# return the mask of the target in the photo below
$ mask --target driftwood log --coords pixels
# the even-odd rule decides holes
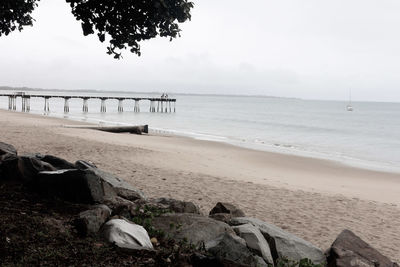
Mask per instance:
[[[148,133],[148,125],[141,125],[139,126],[111,126],[93,127],[92,129],[115,133],[132,133],[137,134]]]
[[[139,134],[148,133],[148,125],[130,126],[102,126],[82,125],[64,125],[64,127],[69,128],[70,128],[93,129],[103,131],[115,133],[128,133]]]

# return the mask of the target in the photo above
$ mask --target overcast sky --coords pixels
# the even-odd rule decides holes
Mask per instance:
[[[142,43],[142,56],[138,57],[125,51],[123,60],[116,60],[106,54],[106,43],[100,43],[95,36],[84,37],[80,25],[74,18],[64,0],[42,0],[33,15],[36,20],[35,26],[0,38],[0,85],[33,87],[40,88],[116,90],[133,91],[159,91],[193,93],[251,94],[318,99],[347,99],[351,87],[354,100],[385,101],[400,101],[400,1],[396,0],[278,0],[252,0],[248,1],[230,0],[193,0],[195,4],[191,21],[182,25],[182,37],[170,42],[166,39],[155,39]]]

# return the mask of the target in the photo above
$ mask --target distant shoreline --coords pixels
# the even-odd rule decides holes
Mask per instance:
[[[61,92],[78,92],[101,93],[116,93],[139,94],[160,94],[166,90],[160,89],[160,91],[139,91],[131,92],[133,91],[115,90],[109,90],[87,89],[56,89],[38,88],[22,87],[0,86],[0,90],[11,91],[41,91],[48,92],[52,91]],[[222,97],[226,96],[233,97],[254,97],[267,98],[288,99],[310,101],[325,101],[342,102],[346,102],[346,99],[320,99],[306,98],[294,97],[274,96],[270,95],[250,94],[222,94],[200,93],[193,93],[173,92],[169,92],[170,95],[195,96],[209,96]],[[387,103],[400,104],[400,102],[384,101],[374,101],[360,100],[362,101],[352,100],[353,103],[363,102],[368,103]]]
[[[158,91],[143,92],[139,91],[136,92],[120,90],[108,90],[86,89],[52,89],[40,88],[20,87],[0,86],[0,90],[15,91],[42,91],[49,92],[53,91],[62,92],[78,92],[101,93],[119,93],[124,94],[122,93],[133,94],[158,94],[162,93],[162,90]],[[257,95],[227,94],[210,94],[206,93],[202,94],[190,93],[182,93],[170,92],[170,94],[180,95],[199,96],[217,96],[247,97],[256,97],[273,98],[296,99],[301,100],[301,98],[288,97],[284,97],[264,95]]]

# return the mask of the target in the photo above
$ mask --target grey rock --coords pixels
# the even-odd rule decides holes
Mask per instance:
[[[138,215],[137,211],[139,206],[135,203],[126,199],[117,196],[113,197],[109,197],[105,198],[103,203],[110,207],[112,210],[112,216],[117,216],[121,217],[130,218],[135,216]]]
[[[3,142],[0,142],[0,156],[7,154],[9,154],[17,156],[17,151],[14,146],[11,145]]]
[[[205,249],[223,263],[223,265],[234,266],[268,266],[262,259],[252,254],[245,244],[244,240],[239,237],[227,233],[223,233],[215,239],[208,241],[205,245]]]
[[[189,213],[200,214],[199,207],[194,204],[195,203],[190,202],[167,198],[159,198],[154,200],[155,203],[160,203],[164,205],[170,210],[179,213]]]
[[[111,214],[111,209],[104,204],[94,206],[89,210],[84,211],[80,213],[74,221],[74,223],[79,233],[83,236],[92,235],[97,233],[110,216]]]
[[[18,156],[17,156],[13,154],[5,154],[0,156],[0,179],[3,180],[19,180],[21,176],[18,169]]]
[[[100,178],[91,172],[76,170],[60,170],[56,171],[50,171],[40,172],[32,185],[36,190],[45,195],[60,198],[71,202],[92,204],[97,203],[103,203],[105,195],[102,182]]]
[[[118,196],[133,201],[139,199],[147,199],[143,192],[135,188],[130,184],[126,182],[122,179],[114,175],[99,169],[92,164],[84,161],[78,161],[74,164],[78,169],[86,171],[90,171],[99,177],[104,181],[111,185],[111,186]]]
[[[136,194],[142,198],[143,194],[121,179],[110,174],[102,171],[96,168],[88,168],[86,169],[72,169],[53,171],[44,171],[39,173],[37,177],[33,182],[35,188],[49,196],[55,196],[73,202],[94,204],[95,203],[104,203],[105,199],[113,199],[122,191],[131,191],[132,194]]]
[[[326,264],[326,258],[323,252],[318,248],[313,245],[309,242],[302,239],[294,235],[284,231],[284,230],[276,226],[262,221],[254,218],[242,217],[237,218],[233,218],[230,222],[230,224],[235,226],[245,224],[251,224],[258,228],[265,238],[270,246],[271,252],[275,262],[279,259],[285,258],[297,261],[306,258],[310,259],[313,263],[318,264]]]
[[[376,267],[376,266],[383,267],[398,267],[398,265],[390,260],[390,259],[384,256],[379,252],[352,232],[349,230],[343,230],[336,239],[333,243],[328,253],[328,266],[337,267],[357,266],[362,267],[369,267],[367,266]]]
[[[97,168],[97,167],[94,163],[81,160],[77,160],[79,161],[76,161],[74,165],[76,166],[74,167],[81,170],[85,170],[91,168]]]
[[[263,258],[257,255],[254,256],[256,260],[256,266],[258,267],[263,266],[268,267],[266,266],[270,267],[275,265],[270,265],[267,263],[266,262]]]
[[[55,171],[56,169],[50,164],[46,162],[41,161],[37,156],[38,155],[23,155],[25,156],[20,156],[18,160],[18,167],[20,175],[20,178],[25,182],[30,182],[37,176],[39,172],[44,171]]]
[[[6,179],[13,180],[18,180],[24,182],[29,182],[33,180],[40,171],[51,171],[56,169],[53,166],[46,162],[41,161],[38,157],[39,154],[31,154],[18,157],[15,153],[7,153],[0,156],[0,172]]]
[[[214,220],[210,218],[195,214],[189,213],[180,213],[172,214],[164,214],[160,216],[153,219],[153,226],[157,229],[161,230],[169,236],[174,239],[179,241],[186,240],[192,244],[196,245],[200,245],[214,239],[220,235],[224,233],[229,233],[234,234],[234,232],[229,225],[219,221]]]
[[[215,207],[211,210],[209,214],[211,215],[219,213],[225,213],[229,214],[233,217],[245,217],[245,216],[244,212],[232,204],[223,202],[218,202]]]
[[[112,209],[113,211],[117,209],[127,209],[131,206],[138,206],[133,202],[128,200],[120,197],[118,196],[112,196],[108,197],[105,197],[103,201],[103,203]]]
[[[232,215],[227,213],[216,213],[208,216],[211,218],[222,222],[229,223],[232,218]]]
[[[125,199],[132,201],[134,201],[138,199],[146,199],[144,193],[139,190],[134,188],[131,186],[129,186],[129,188],[130,189],[121,187],[122,186],[125,186],[123,185],[119,185],[120,187],[114,187],[114,188],[116,191],[117,195]]]
[[[46,156],[41,156],[37,157],[43,162],[47,162],[48,163],[58,170],[63,169],[76,169],[75,165],[61,158],[55,156],[49,155],[44,155]]]
[[[234,230],[238,236],[239,236],[245,240],[248,247],[256,251],[264,259],[266,263],[273,265],[274,265],[273,257],[272,257],[269,245],[268,244],[261,232],[260,232],[258,228],[251,224],[245,224],[233,227]]]
[[[148,235],[147,231],[141,226],[127,221],[123,219],[113,219],[104,224],[102,229],[102,233],[104,237],[107,241],[115,244],[120,247],[132,249],[138,249],[142,248],[153,249],[153,246]]]

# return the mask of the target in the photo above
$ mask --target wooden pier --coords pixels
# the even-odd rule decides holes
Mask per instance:
[[[21,108],[22,112],[30,112],[30,102],[31,98],[43,98],[44,102],[44,112],[50,112],[50,104],[49,102],[51,98],[60,98],[64,99],[64,113],[69,113],[69,99],[82,99],[82,112],[86,113],[89,112],[88,99],[96,99],[100,100],[100,112],[105,113],[107,109],[106,106],[106,100],[118,100],[118,112],[123,112],[124,110],[123,101],[134,101],[133,110],[135,112],[140,112],[140,101],[150,101],[150,105],[149,112],[156,112],[167,113],[176,112],[176,99],[164,97],[155,98],[147,97],[116,97],[111,96],[107,97],[101,96],[92,96],[70,95],[43,95],[27,94],[24,92],[15,92],[17,93],[1,94],[0,93],[0,97],[8,97],[8,110],[17,110],[17,99],[21,98]]]

